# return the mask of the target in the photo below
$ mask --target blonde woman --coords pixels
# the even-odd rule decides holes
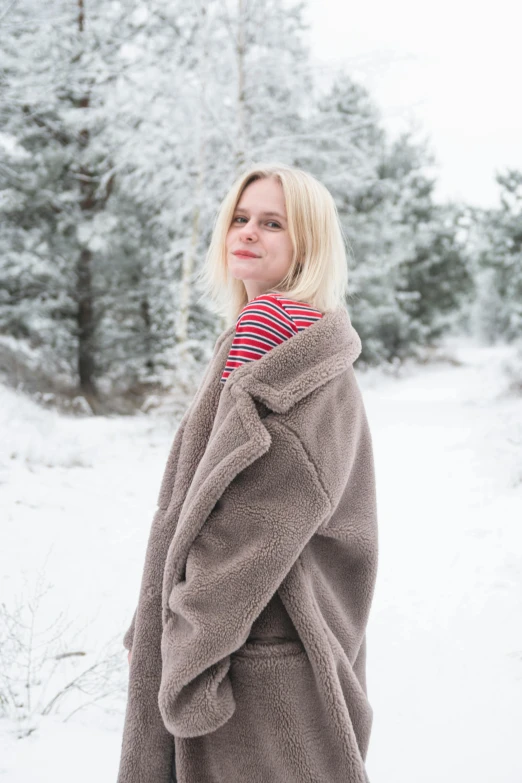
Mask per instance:
[[[377,573],[377,517],[372,440],[353,366],[362,346],[346,310],[347,270],[345,247],[335,205],[326,187],[305,171],[279,164],[253,166],[236,180],[219,208],[203,276],[209,293],[230,324],[217,339],[209,366],[175,436],[164,473],[150,534],[137,610],[123,641],[129,650],[129,688],[118,783],[364,783],[368,778],[365,767],[373,713],[367,697],[365,665],[367,624]]]

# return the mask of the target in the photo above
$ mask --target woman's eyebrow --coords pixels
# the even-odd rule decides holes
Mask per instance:
[[[267,211],[269,212],[261,212],[260,215],[265,217],[270,216],[274,216],[283,220],[287,219],[284,216],[277,212],[271,211]],[[244,207],[238,206],[237,205],[236,210],[236,211],[249,212]]]

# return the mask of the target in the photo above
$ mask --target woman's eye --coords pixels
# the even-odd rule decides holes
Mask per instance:
[[[244,221],[244,222],[248,223],[248,219],[243,216],[235,216],[233,219],[233,223],[240,223]],[[266,225],[270,227],[270,228],[274,228],[278,229],[281,228],[281,225],[275,221],[267,221]]]

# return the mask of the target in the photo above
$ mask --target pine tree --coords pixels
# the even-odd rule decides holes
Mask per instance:
[[[94,120],[92,90],[101,73],[96,28],[87,32],[83,0],[74,5],[61,2],[54,10],[61,26],[61,35],[56,37],[52,26],[56,19],[42,20],[39,6],[31,3],[13,9],[4,43],[1,65],[6,97],[3,113],[9,138],[16,140],[17,169],[6,172],[2,185],[12,196],[5,211],[8,227],[5,236],[17,234],[20,243],[11,243],[9,252],[3,261],[1,273],[9,292],[3,316],[9,316],[14,333],[27,338],[35,345],[41,344],[51,362],[47,372],[50,378],[58,365],[75,379],[80,391],[94,405],[97,395],[95,383],[95,345],[96,311],[92,240],[96,241],[96,222],[110,194],[113,179],[108,173],[110,163],[92,141],[98,131]]]
[[[474,268],[477,292],[477,297],[473,320],[475,331],[490,344],[502,339],[513,341],[522,337],[522,172],[515,169],[508,169],[497,173],[495,179],[500,189],[500,207],[492,209],[473,210],[474,221],[472,235],[475,252]]]

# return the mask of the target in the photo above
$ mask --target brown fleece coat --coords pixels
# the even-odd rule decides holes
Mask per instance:
[[[164,474],[148,544],[138,606],[124,640],[132,655],[118,783],[169,783],[174,746],[178,783],[365,783],[365,763],[372,721],[365,676],[366,629],[377,571],[377,515],[371,435],[352,364],[361,352],[361,342],[344,308],[338,308],[258,359],[235,369],[224,385],[219,381],[236,330],[231,326],[220,335],[204,378],[175,435]]]

